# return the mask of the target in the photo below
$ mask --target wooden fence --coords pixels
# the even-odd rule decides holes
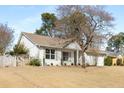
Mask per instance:
[[[10,56],[0,56],[0,67],[16,67],[16,57]]]

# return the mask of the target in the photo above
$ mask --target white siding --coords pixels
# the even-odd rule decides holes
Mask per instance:
[[[28,48],[29,52],[29,56],[31,57],[38,58],[41,60],[41,64],[43,65],[43,59],[44,59],[46,60],[44,60],[46,65],[51,65],[52,62],[53,64],[54,65],[61,65],[61,50],[57,49],[56,51],[55,49],[55,59],[46,59],[45,58],[45,48],[40,48],[40,49],[35,46],[37,45],[35,45],[29,40],[24,36],[22,36],[20,42],[20,43],[24,44],[25,47]]]
[[[60,66],[61,64],[61,50],[55,49],[55,59],[45,59],[45,64],[47,65],[51,65],[51,62],[55,67],[56,65]],[[44,50],[44,59],[45,57],[45,48]]]
[[[104,58],[105,57],[102,56],[98,57],[97,66],[104,66]]]
[[[41,64],[43,67],[43,59],[45,55],[45,50],[42,48],[40,48],[39,51],[39,57],[37,57],[41,60]]]
[[[39,54],[39,49],[30,41],[24,36],[22,36],[20,42],[20,43],[24,44],[25,47],[28,48],[29,52],[29,56],[32,57],[38,58]]]
[[[89,55],[85,53],[85,62],[89,64],[90,65],[105,66],[104,65],[104,56],[99,55],[98,57],[91,55]]]
[[[94,59],[97,57],[90,55],[89,55],[85,53],[85,62],[90,65],[95,65],[96,61],[95,63],[96,60]]]
[[[67,47],[66,45],[65,49],[72,49],[77,50],[81,50],[81,49],[77,42],[72,42],[74,43],[70,43]]]

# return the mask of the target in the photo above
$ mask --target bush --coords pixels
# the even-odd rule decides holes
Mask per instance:
[[[75,64],[71,63],[72,66]]]
[[[80,65],[80,63],[77,64]]]
[[[108,56],[104,59],[104,65],[109,66],[113,65],[112,64],[112,58]]]
[[[51,66],[53,66],[53,63],[51,63]]]
[[[117,59],[117,65],[122,65],[122,59]]]
[[[39,59],[32,59],[29,64],[30,65],[36,66],[40,66],[41,64]]]
[[[63,64],[66,66],[66,63]]]
[[[11,51],[8,53],[12,56],[15,54],[13,53],[15,52]]]
[[[15,47],[13,49],[14,54],[18,55],[21,54],[27,54],[28,53],[28,49],[23,45],[25,44],[19,44],[15,45]]]
[[[86,68],[87,67],[91,65],[88,63],[85,64]]]

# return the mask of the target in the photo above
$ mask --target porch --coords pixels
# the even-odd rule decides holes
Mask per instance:
[[[52,66],[52,65],[56,66],[60,66],[73,65],[80,65],[81,59],[81,52],[80,54],[79,50],[74,50],[64,49],[60,50],[56,49],[43,49],[46,51],[44,51],[43,66],[48,66],[46,65]]]
[[[74,51],[70,50],[64,50],[62,51],[61,52],[61,65],[65,65],[63,66],[70,65],[80,65],[80,63],[81,59],[80,61],[81,53],[77,50],[72,50]]]

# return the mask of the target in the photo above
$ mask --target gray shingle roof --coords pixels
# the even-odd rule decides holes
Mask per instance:
[[[63,39],[50,37],[41,35],[33,34],[35,33],[30,33],[22,32],[22,36],[23,35],[35,44],[39,46],[53,47],[56,48],[62,48],[72,41],[72,39]]]

